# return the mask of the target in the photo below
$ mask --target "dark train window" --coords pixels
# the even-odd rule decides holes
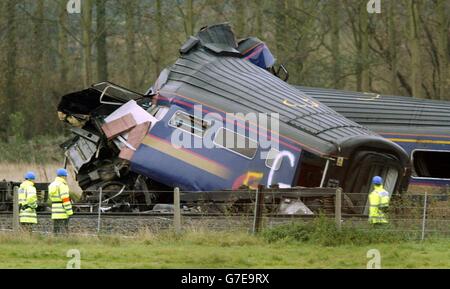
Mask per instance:
[[[172,116],[169,122],[169,126],[175,127],[192,134],[203,138],[205,132],[211,125],[210,123],[201,119],[196,118],[192,115],[179,111]]]
[[[413,162],[415,174],[416,177],[429,178],[450,179],[450,151],[414,151],[412,158],[413,158]]]
[[[258,145],[256,141],[227,129],[221,128],[217,132],[214,139],[214,143],[230,151],[250,159],[252,159],[255,157],[258,147]],[[227,137],[232,139],[228,139],[227,143]]]
[[[326,160],[306,151],[303,151],[300,160],[300,170],[296,185],[296,186],[307,187],[320,187],[321,182],[323,174],[326,164]]]

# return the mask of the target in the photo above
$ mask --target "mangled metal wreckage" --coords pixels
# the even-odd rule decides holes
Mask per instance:
[[[386,179],[386,189],[395,194],[405,188],[410,171],[408,157],[402,148],[343,116],[281,80],[274,67],[274,59],[265,45],[256,38],[250,38],[237,42],[231,29],[227,24],[205,27],[195,36],[190,37],[180,50],[180,57],[174,64],[163,71],[153,86],[144,95],[107,82],[96,84],[87,89],[63,96],[58,108],[59,118],[72,125],[73,138],[64,144],[65,155],[76,172],[79,185],[85,191],[84,200],[97,200],[96,190],[102,186],[108,203],[118,207],[125,205],[145,204],[144,209],[150,209],[156,203],[164,203],[172,197],[168,190],[178,187],[185,191],[214,191],[276,186],[286,188],[311,187],[342,187],[345,193],[364,193],[347,195],[349,202],[355,209],[366,206],[371,176],[380,175]],[[231,127],[244,127],[243,132],[237,134],[224,120],[229,113],[279,113],[279,131],[246,121],[233,123]],[[192,142],[209,136],[215,145],[211,149],[204,146],[181,147],[172,145],[171,140],[175,131],[194,136]],[[229,146],[227,140],[230,136],[245,143],[244,147]],[[266,148],[260,141],[262,135],[277,146]],[[306,205],[317,200],[302,200]]]

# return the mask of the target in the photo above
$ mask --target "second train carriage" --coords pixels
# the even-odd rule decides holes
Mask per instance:
[[[354,205],[361,208],[366,205],[372,176],[379,175],[384,176],[386,189],[392,193],[404,190],[408,184],[410,170],[408,155],[400,146],[382,137],[363,126],[350,120],[265,70],[246,60],[228,25],[214,25],[203,29],[183,45],[180,58],[171,66],[163,71],[153,87],[144,96],[107,83],[98,84],[86,90],[64,96],[59,106],[60,117],[81,128],[89,134],[94,135],[94,140],[80,133],[77,137],[66,144],[65,148],[73,153],[66,154],[72,164],[76,163],[77,177],[83,189],[96,188],[110,182],[121,184],[128,189],[145,188],[149,190],[178,187],[185,191],[202,191],[225,190],[258,186],[303,187],[340,186],[349,194]],[[106,140],[99,128],[109,113],[132,98],[157,119],[128,163],[117,158],[117,150],[111,142]],[[246,117],[251,113],[259,115],[277,113],[279,117],[270,128]],[[104,163],[113,164],[114,170],[121,173],[105,181],[98,173]],[[87,157],[82,158],[73,146],[85,147],[90,146]],[[183,145],[174,145],[174,133]],[[208,147],[203,144],[206,137],[214,146]],[[241,140],[244,146],[236,146],[235,140]]]
[[[400,145],[409,154],[412,166],[412,173],[409,191],[414,192],[448,192],[450,185],[450,102],[446,101],[415,99],[410,97],[379,95],[378,94],[306,87],[297,87],[302,91],[317,100],[325,104],[350,119],[369,128],[384,137]]]

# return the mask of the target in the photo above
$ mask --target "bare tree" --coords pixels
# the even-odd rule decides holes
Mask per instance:
[[[370,73],[369,50],[369,21],[368,14],[365,3],[361,2],[360,5],[360,14],[359,18],[360,22],[360,26],[359,30],[360,36],[360,52],[359,56],[360,66],[360,74],[361,82],[359,90],[364,91],[370,91]]]
[[[365,10],[367,1],[357,0],[280,0],[276,1],[258,0],[153,0],[122,0],[118,1],[98,0],[82,0],[82,15],[66,13],[67,0],[5,0],[0,2],[0,123],[0,138],[5,139],[13,133],[12,125],[31,118],[45,124],[29,130],[29,137],[40,134],[55,133],[60,126],[52,113],[61,95],[70,90],[108,79],[124,81],[126,85],[138,90],[147,89],[167,63],[171,63],[177,58],[180,45],[201,26],[229,21],[238,37],[256,36],[264,40],[280,63],[285,64],[290,73],[290,83],[312,86],[375,91],[380,93],[403,94],[436,99],[449,99],[449,0],[421,1],[417,0],[389,1],[382,5],[383,14],[371,15]],[[10,111],[20,111],[23,115],[11,116]]]
[[[108,80],[108,64],[107,41],[106,13],[106,0],[96,0],[96,26],[97,24],[96,31],[97,37],[96,41],[97,55],[97,77],[98,81],[104,81]]]
[[[419,98],[423,98],[422,87],[422,81],[421,60],[420,37],[419,35],[420,31],[420,22],[418,14],[418,4],[417,0],[407,0],[410,1],[409,6],[409,15],[410,35],[411,57],[411,80],[412,92],[413,96]]]
[[[92,0],[84,0],[82,7],[82,45],[83,49],[84,69],[84,85],[89,86],[92,81],[92,54],[91,56],[92,40],[91,30],[92,24]]]
[[[288,5],[287,0],[277,0],[275,6],[275,31],[276,51],[280,59],[286,59],[286,44],[287,40],[286,37],[286,23],[287,15],[286,17]]]
[[[17,50],[16,27],[17,23],[16,16],[16,0],[8,0],[5,4],[6,23],[7,27],[6,32],[6,62],[5,85],[5,95],[7,99],[7,105],[9,110],[14,111],[17,109],[16,92],[17,63]]]
[[[155,16],[157,31],[157,52],[155,58],[155,68],[156,76],[162,69],[162,59],[164,59],[164,33],[163,14],[162,10],[163,8],[162,4],[162,0],[156,0],[155,3],[156,7]]]
[[[123,3],[125,11],[126,17],[126,50],[127,58],[126,56],[127,66],[128,84],[131,88],[135,89],[137,84],[136,73],[136,64],[135,37],[136,29],[135,20],[136,22],[135,16],[137,4],[135,0],[128,0]]]
[[[341,19],[341,0],[333,0],[329,2],[330,6],[331,18],[331,51],[333,63],[333,88],[342,88],[341,73],[341,57],[340,48],[341,40],[340,42]]]
[[[246,0],[234,0],[233,3],[234,8],[235,12],[235,18],[234,16],[235,22],[234,29],[237,36],[241,38],[245,37],[246,35],[247,28],[248,22],[247,9],[248,1]]]
[[[66,7],[67,1],[65,0],[60,0],[59,3],[58,27],[58,48],[60,72],[60,82],[63,87],[67,81],[68,67],[68,37],[66,29],[67,29],[68,23]]]
[[[33,62],[34,70],[33,68],[34,75],[33,79],[34,81],[33,85],[36,90],[36,94],[42,94],[42,80],[44,68],[44,63],[43,59],[44,55],[44,43],[45,39],[44,24],[44,0],[36,0],[36,6],[35,11],[33,17],[33,24],[34,28],[33,33],[33,40],[32,44],[33,48],[32,54],[33,58]]]
[[[254,27],[253,32],[258,38],[263,39],[264,37],[263,33],[264,29],[264,9],[266,2],[265,0],[253,0],[252,4],[254,13],[255,15],[255,23]]]
[[[441,100],[450,99],[450,96],[448,95],[450,86],[449,81],[449,52],[448,48],[449,44],[448,40],[449,34],[449,16],[448,0],[437,0],[436,11],[437,16],[438,20],[438,49],[439,71],[439,84],[438,95]]]
[[[396,16],[396,10],[395,12],[396,2],[394,1],[389,1],[388,20],[387,18],[388,23],[389,45],[389,55],[388,59],[390,63],[390,70],[391,72],[389,82],[390,89],[390,93],[394,95],[398,93],[397,76],[398,72],[397,45],[397,35],[395,18]]]
[[[196,23],[195,10],[194,12],[195,7],[194,2],[193,0],[187,0],[183,2],[187,3],[184,6],[179,3],[178,2],[177,7],[182,19],[185,32],[185,36],[188,37],[194,34],[194,31]]]

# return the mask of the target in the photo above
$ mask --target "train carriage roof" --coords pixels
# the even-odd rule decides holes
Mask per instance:
[[[241,58],[236,42],[229,26],[225,25],[215,25],[202,29],[196,37],[191,37],[180,50],[182,56],[169,69],[169,73],[164,85],[158,84],[160,95],[165,96],[176,95],[188,98],[218,108],[227,112],[239,112],[244,113],[251,112],[268,113],[277,112],[280,116],[280,133],[300,143],[304,147],[317,154],[324,156],[331,156],[342,155],[343,147],[360,146],[362,142],[371,143],[375,146],[388,147],[395,150],[396,145],[382,138],[367,128],[349,119],[299,90],[276,77],[269,72]]]
[[[373,128],[377,128],[377,131],[394,131],[402,133],[434,133],[450,135],[450,101],[445,101],[422,99],[418,99],[410,97],[381,95],[372,93],[355,92],[331,89],[316,88],[300,86],[295,86],[300,90],[309,96],[327,105],[338,112],[358,123]]]

